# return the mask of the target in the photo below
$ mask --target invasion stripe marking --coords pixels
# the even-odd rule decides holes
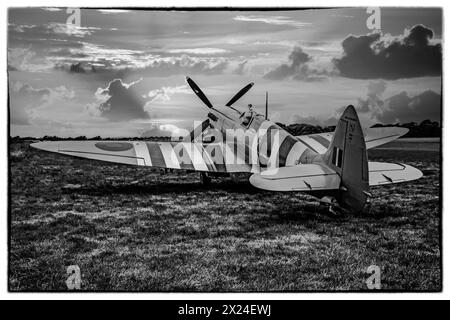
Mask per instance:
[[[302,136],[297,138],[299,139],[299,140],[307,145],[311,150],[321,154],[327,151],[325,150],[328,150],[315,140],[307,136]]]
[[[224,148],[224,163],[226,167],[226,171],[233,171],[231,166],[235,165],[237,163],[237,159],[235,154],[233,152],[228,143],[225,143],[223,144]]]
[[[208,169],[199,150],[196,148],[195,144],[189,143],[183,143],[184,148],[188,153],[189,157],[190,157],[192,162],[195,169],[195,170],[208,171]]]
[[[307,164],[305,163],[310,163],[312,160],[317,154],[318,153],[312,150],[314,149],[308,148],[304,150],[304,151],[301,155],[299,161],[300,159],[300,163]]]
[[[279,167],[279,157],[280,141],[282,138],[284,142],[284,139],[287,137],[283,135],[281,139],[280,136],[282,135],[280,130],[278,130],[274,133],[273,138],[272,150],[267,166],[270,167]]]
[[[291,149],[287,157],[285,165],[290,166],[299,164],[299,163],[301,156],[306,149],[307,151],[307,146],[303,143],[299,141],[297,141]]]
[[[166,166],[165,160],[161,150],[157,142],[150,142],[152,143],[147,143],[147,146],[149,150],[150,156],[152,163],[153,166],[165,168]]]
[[[277,128],[274,126],[270,126],[267,130],[266,136],[267,142],[267,157],[271,158],[272,148],[272,131]]]
[[[197,147],[200,149],[201,147],[201,151],[200,151],[203,157],[203,159],[207,167],[210,172],[216,171],[214,164],[211,158],[210,157],[209,153],[207,152],[203,146],[198,145]]]
[[[180,169],[180,163],[173,148],[171,144],[166,142],[162,142],[159,146],[164,157],[164,159],[167,168]]]
[[[330,141],[328,140],[324,137],[320,135],[314,135],[316,136],[311,136],[309,137],[315,140],[321,144],[326,148],[328,149],[329,145],[330,145]]]
[[[137,159],[138,165],[145,166],[152,166],[152,164],[148,148],[146,143],[144,142],[134,142],[134,148],[136,153],[136,157],[142,159]]]
[[[191,159],[190,160],[189,154],[185,148],[183,143],[176,143],[172,146],[174,147],[174,152],[177,158],[180,165],[180,169],[189,170],[195,170],[194,166]]]
[[[297,140],[296,139],[289,135],[284,139],[279,149],[279,166],[282,167],[286,165],[286,161],[290,151],[297,142]]]
[[[222,148],[224,144],[222,142],[221,144],[211,145],[207,145],[204,147],[205,153],[208,153],[212,162],[213,162],[217,172],[227,172],[226,166],[225,165],[225,161]]]
[[[316,140],[309,137],[310,136],[306,136],[301,138],[303,139],[303,140],[314,148],[318,153],[322,154],[326,152],[328,150],[323,145]]]

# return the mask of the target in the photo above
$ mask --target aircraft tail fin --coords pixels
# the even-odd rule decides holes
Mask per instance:
[[[358,116],[354,107],[350,105],[344,111],[337,125],[333,138],[329,147],[323,157],[325,164],[338,173],[341,178],[341,184],[337,198],[339,204],[344,208],[348,208],[354,211],[361,211],[364,207],[368,195],[369,183],[368,160],[365,139]]]

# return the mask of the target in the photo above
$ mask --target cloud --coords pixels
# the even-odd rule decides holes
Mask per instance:
[[[396,38],[387,35],[383,37],[381,33],[376,33],[360,36],[349,36],[342,43],[344,52],[342,57],[334,59],[334,63],[342,76],[350,78],[361,79],[389,79],[393,80],[402,78],[406,78],[430,76],[440,76],[442,72],[442,49],[440,43],[432,44],[433,32],[432,30],[422,25],[416,25],[409,30],[405,30],[405,34]]]
[[[63,10],[60,8],[52,7],[48,7],[46,8],[42,8],[42,10],[52,12],[58,12]]]
[[[93,34],[97,30],[110,30],[110,28],[84,27],[78,27],[61,23],[48,23],[39,25],[27,24],[9,24],[9,32],[10,44],[8,58],[9,65],[17,70],[28,71],[51,71],[51,69],[64,70],[69,72],[85,70],[87,74],[94,67],[96,72],[109,73],[110,79],[117,78],[124,78],[130,73],[137,72],[141,75],[158,77],[179,74],[202,74],[207,75],[225,73],[233,59],[221,56],[230,50],[206,46],[195,48],[178,48],[166,50],[159,48],[154,48],[146,50],[140,50],[133,48],[124,48],[98,43],[95,34],[88,42],[84,38]],[[78,66],[77,70],[73,69]]]
[[[313,23],[303,22],[293,20],[289,17],[283,16],[273,16],[255,15],[251,15],[247,16],[243,15],[240,15],[235,17],[232,19],[236,21],[251,22],[258,22],[267,24],[280,26],[281,25],[285,25],[292,26],[298,28],[308,26],[309,26]]]
[[[52,66],[52,64],[44,59],[37,57],[36,53],[29,48],[9,48],[8,51],[8,65],[10,70],[21,71],[39,72],[50,69]]]
[[[142,137],[172,137],[177,138],[186,136],[190,132],[185,129],[181,128],[177,126],[172,124],[152,124],[150,128],[146,131],[142,133]]]
[[[99,9],[97,11],[103,14],[115,14],[126,13],[130,13],[131,11],[132,10],[116,9]]]
[[[370,82],[368,86],[367,94],[365,98],[358,98],[356,108],[358,112],[373,120],[379,121],[385,124],[413,122],[420,122],[427,119],[435,121],[440,121],[441,105],[441,98],[439,94],[431,90],[426,90],[416,95],[410,96],[405,90],[387,99],[383,98],[387,86],[385,81],[378,81],[376,82]],[[336,112],[341,113],[345,108],[345,106]]]
[[[364,113],[369,112],[374,109],[382,107],[384,105],[384,101],[382,100],[382,96],[386,89],[386,83],[383,81],[379,81],[377,82],[373,82],[369,83],[367,96],[365,99],[359,98],[356,107],[356,111]]]
[[[81,65],[81,63],[76,63],[78,64],[72,64],[70,67],[69,72],[76,73],[84,73],[86,72],[84,68]]]
[[[319,119],[318,117],[310,116],[304,116],[297,114],[295,114],[290,117],[290,123],[293,124],[301,124],[318,125],[324,127],[331,126],[335,126],[337,123],[339,118],[337,117],[332,116],[326,119]]]
[[[64,86],[60,86],[55,88],[35,88],[28,84],[17,81],[10,88],[11,99],[10,100],[10,120],[12,124],[16,124],[23,125],[30,124],[30,121],[36,118],[36,110],[47,106],[59,100],[72,100],[75,96],[75,92],[69,89]]]
[[[307,54],[299,47],[295,47],[288,57],[290,64],[283,64],[272,70],[264,75],[265,78],[275,80],[281,80],[291,76],[296,73],[300,73],[306,71],[306,63],[310,61],[311,57]]]
[[[9,30],[18,33],[26,33],[31,36],[35,38],[43,37],[50,34],[57,35],[64,35],[82,38],[88,35],[93,35],[94,31],[101,30],[101,28],[95,27],[85,27],[77,26],[73,24],[52,22],[51,23],[36,25],[25,25],[9,24]]]
[[[384,107],[379,109],[375,114],[376,118],[383,123],[395,123],[420,122],[427,119],[434,121],[440,122],[441,114],[441,95],[431,90],[427,90],[415,96],[410,96],[404,91],[387,99],[384,104]]]
[[[264,78],[272,80],[281,80],[289,78],[296,80],[307,81],[322,81],[327,79],[326,74],[328,73],[324,70],[315,69],[311,66],[310,62],[312,62],[312,57],[303,51],[303,49],[299,47],[295,47],[288,57],[289,63],[281,65],[270,71],[264,75]]]
[[[241,75],[245,74],[245,68],[248,62],[248,60],[246,60],[244,61],[239,63],[238,65],[233,72],[234,74]]]
[[[130,72],[151,77],[166,76],[177,74],[200,74],[207,75],[224,73],[230,63],[229,58],[217,57],[191,56],[187,54],[182,54],[178,56],[165,56],[151,52],[135,50],[112,48],[108,48],[104,46],[83,42],[82,48],[73,48],[69,50],[60,50],[52,51],[47,60],[53,61],[55,69],[70,71],[73,65],[81,63],[80,67],[89,72],[93,65],[96,72],[108,72],[112,74],[111,77],[122,78]]]
[[[170,53],[176,53],[174,54],[182,53],[198,55],[210,55],[223,54],[229,52],[229,50],[218,48],[186,48],[184,49],[171,49],[167,51]]]
[[[162,102],[169,101],[171,100],[171,96],[175,94],[192,94],[192,90],[189,89],[187,85],[179,85],[181,86],[169,87],[163,87],[159,89],[156,89],[152,90],[147,94],[144,97],[148,99],[152,102]]]
[[[89,104],[86,107],[89,113],[98,116],[102,117],[114,122],[149,118],[148,113],[143,109],[146,102],[142,95],[136,92],[135,87],[140,81],[140,80],[133,82],[129,84],[123,83],[121,79],[116,79],[111,81],[106,88],[98,88],[95,95],[97,100],[95,103]]]

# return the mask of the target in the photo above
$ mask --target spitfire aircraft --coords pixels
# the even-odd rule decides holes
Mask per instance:
[[[369,128],[363,131],[354,106],[348,106],[340,118],[334,132],[297,136],[293,136],[273,122],[267,119],[267,94],[266,96],[266,116],[256,113],[246,116],[233,105],[252,87],[252,82],[241,90],[223,107],[214,106],[193,80],[187,76],[187,82],[194,92],[209,109],[208,118],[181,140],[163,141],[47,141],[30,144],[34,148],[66,155],[111,162],[132,165],[198,171],[206,182],[212,174],[223,173],[229,174],[242,173],[251,174],[249,181],[256,188],[273,191],[301,191],[310,193],[318,198],[332,209],[337,208],[355,212],[363,210],[369,196],[369,187],[415,180],[423,176],[421,171],[409,165],[396,163],[368,162],[367,150],[394,140],[409,132],[406,128],[395,127]]]

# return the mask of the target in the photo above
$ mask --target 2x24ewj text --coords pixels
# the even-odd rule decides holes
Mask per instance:
[[[206,306],[194,306],[186,304],[183,306],[178,307],[178,315],[182,315],[203,316],[207,318],[211,316],[219,314],[225,316],[237,316],[242,315],[246,316],[251,315],[260,316],[264,316],[271,317],[271,305],[231,305],[223,305],[219,308],[212,307]]]

